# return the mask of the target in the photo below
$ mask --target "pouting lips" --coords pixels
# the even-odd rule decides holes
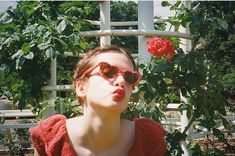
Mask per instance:
[[[125,96],[125,91],[124,90],[120,88],[121,89],[116,89],[113,93],[116,100],[120,100],[124,98]]]

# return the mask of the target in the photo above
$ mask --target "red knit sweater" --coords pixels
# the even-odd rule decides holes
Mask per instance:
[[[66,123],[66,117],[62,115],[55,115],[39,123],[36,127],[30,128],[30,131],[33,145],[37,150],[40,156],[77,156],[73,149],[69,142],[69,139],[67,134]],[[163,156],[166,151],[166,144],[164,140],[165,132],[161,125],[159,123],[149,119],[143,118],[134,119],[135,123],[135,139],[133,145],[129,151],[128,156]]]

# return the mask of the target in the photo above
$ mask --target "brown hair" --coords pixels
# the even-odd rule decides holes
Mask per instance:
[[[73,77],[73,84],[75,85],[76,82],[86,70],[93,66],[93,64],[91,62],[92,59],[99,54],[104,53],[110,52],[119,53],[123,54],[127,56],[131,62],[134,68],[135,71],[136,69],[136,65],[134,59],[128,51],[122,48],[115,46],[111,45],[111,46],[98,47],[93,50],[90,51],[85,54],[82,59],[78,61]]]

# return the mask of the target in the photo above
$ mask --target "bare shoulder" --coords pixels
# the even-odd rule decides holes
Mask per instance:
[[[130,120],[124,119],[122,119],[123,126],[126,128],[130,129],[134,128],[135,124],[135,122]]]
[[[75,118],[70,118],[66,120],[66,126],[68,134],[75,135],[73,133],[79,130],[79,127],[83,127],[81,125],[83,124],[82,119],[82,117],[73,117]],[[76,131],[73,130],[77,129],[76,130]]]
[[[84,122],[82,117],[76,117],[68,119],[66,121],[66,126],[68,137],[70,141],[71,144],[73,145],[77,144],[77,142],[81,136],[84,132]]]
[[[123,124],[122,129],[122,131],[125,139],[126,139],[128,140],[124,140],[127,141],[129,143],[133,142],[135,135],[135,123],[136,122],[132,121],[126,119],[122,119],[122,126]]]
[[[68,118],[66,121],[66,125],[69,125],[69,127],[71,123],[73,125],[75,123],[80,122],[78,123],[82,122],[82,117],[80,116],[78,117]]]
[[[40,156],[37,150],[36,149],[35,147],[34,149],[34,156]]]

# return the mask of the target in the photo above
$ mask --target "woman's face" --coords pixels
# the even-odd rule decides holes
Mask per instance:
[[[125,81],[121,73],[119,73],[117,77],[111,78],[104,77],[100,72],[100,67],[98,66],[90,73],[88,78],[85,82],[84,84],[85,98],[85,105],[98,108],[105,108],[109,110],[121,112],[123,111],[127,108],[128,102],[131,96],[133,87]],[[121,70],[125,70],[134,71],[133,66],[128,58],[124,54],[108,52],[109,53],[102,53],[95,56],[92,62],[94,66],[100,63],[101,62],[106,62],[113,66],[115,66]]]

